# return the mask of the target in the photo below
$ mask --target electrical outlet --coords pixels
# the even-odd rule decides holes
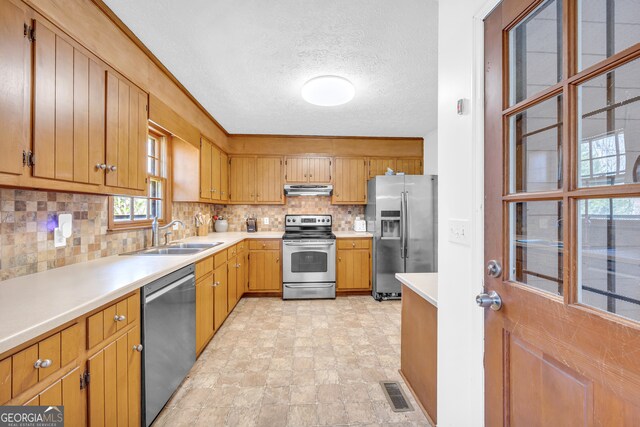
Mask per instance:
[[[470,245],[470,239],[469,220],[464,220],[450,219],[448,225],[449,234],[448,239],[451,242],[460,244],[468,246]]]
[[[263,224],[265,225],[269,225],[269,217],[264,217],[263,220]]]

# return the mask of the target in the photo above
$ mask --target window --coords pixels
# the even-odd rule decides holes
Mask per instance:
[[[110,197],[110,229],[135,228],[149,225],[156,215],[160,222],[164,222],[166,215],[166,189],[167,185],[166,144],[166,136],[150,129],[147,140],[147,157],[146,161],[147,175],[146,179],[148,192],[147,197],[119,196]]]
[[[608,183],[619,181],[624,182],[624,178],[626,167],[625,143],[623,130],[619,130],[585,140],[581,142],[580,154],[581,158],[580,163],[580,176],[585,186],[604,185]]]

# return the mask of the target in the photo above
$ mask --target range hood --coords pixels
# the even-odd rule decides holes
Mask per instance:
[[[296,196],[331,196],[333,192],[333,185],[300,184],[296,184],[294,185],[288,184],[284,186],[284,192],[285,196],[291,197]]]

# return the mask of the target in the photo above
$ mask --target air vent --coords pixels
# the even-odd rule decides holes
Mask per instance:
[[[392,381],[381,381],[380,383],[387,399],[392,408],[393,412],[402,412],[413,411],[413,407],[409,402],[401,386],[398,382]]]

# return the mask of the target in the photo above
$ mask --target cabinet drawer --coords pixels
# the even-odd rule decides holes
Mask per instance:
[[[278,250],[280,247],[280,241],[274,239],[272,240],[251,240],[249,244],[250,250]]]
[[[338,249],[367,249],[371,248],[371,239],[338,239],[337,241]]]
[[[12,365],[11,369],[12,397],[16,396],[58,371],[62,367],[76,359],[79,354],[80,326],[76,324],[62,331],[52,335],[34,344],[11,357]],[[7,392],[2,382],[6,380],[6,373],[0,364],[0,370],[3,374],[3,378],[0,378],[0,393],[4,396]],[[3,361],[2,366],[7,362]]]
[[[242,241],[236,245],[238,255],[239,254],[240,254],[247,250],[248,249],[247,242],[248,241]]]
[[[228,254],[227,256],[229,260],[230,259],[234,257],[239,253],[238,249],[238,245],[233,245],[235,246],[232,246],[227,250]]]
[[[91,349],[103,340],[107,339],[136,320],[140,309],[139,294],[136,293],[128,298],[113,304],[99,312],[89,317],[87,321],[87,348]]]
[[[227,262],[227,250],[224,250],[214,255],[214,268],[216,269],[223,265]]]
[[[213,271],[213,256],[207,258],[196,263],[195,267],[195,271],[196,279],[197,280],[205,276]]]

